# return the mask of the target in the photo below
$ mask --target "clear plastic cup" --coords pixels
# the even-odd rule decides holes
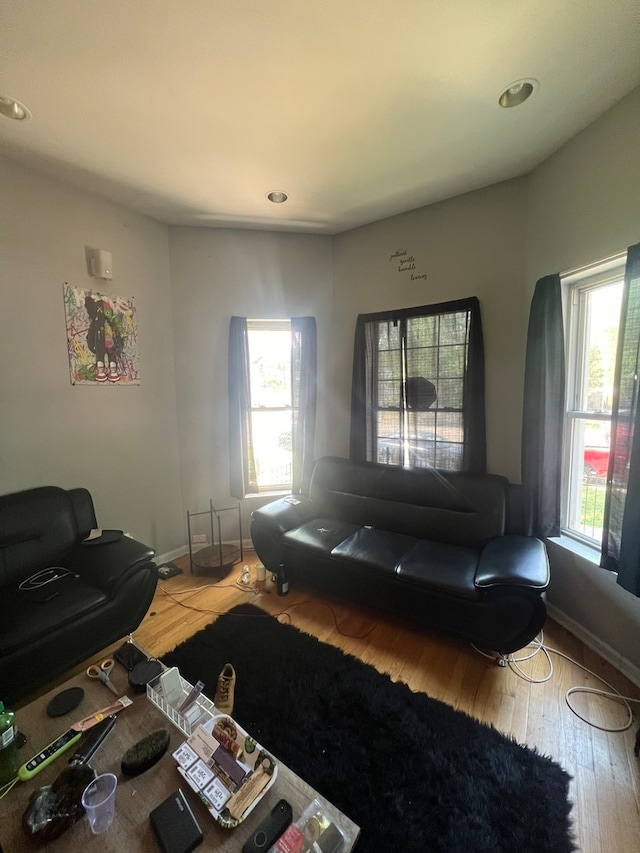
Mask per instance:
[[[113,821],[115,812],[115,799],[117,784],[117,777],[110,772],[99,776],[90,783],[83,792],[81,801],[86,813],[92,833],[99,834],[107,830]]]

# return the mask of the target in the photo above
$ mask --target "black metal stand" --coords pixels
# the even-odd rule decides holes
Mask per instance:
[[[213,574],[219,578],[225,577],[235,563],[244,559],[241,515],[240,506],[219,508],[215,508],[211,499],[209,510],[195,513],[187,511],[190,566],[190,571],[194,575],[194,569]],[[191,523],[193,518],[209,515],[211,544],[194,552],[192,540]],[[237,512],[238,546],[222,542],[222,514],[227,512]],[[214,531],[214,517],[216,522]]]

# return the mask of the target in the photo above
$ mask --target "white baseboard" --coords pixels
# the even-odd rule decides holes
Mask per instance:
[[[188,546],[183,546],[185,547],[178,548],[164,554],[155,556],[154,561],[158,565],[162,565],[186,554],[189,552]]]
[[[626,677],[637,686],[640,687],[640,669],[606,643],[601,640],[576,621],[555,606],[547,602],[548,615],[565,628],[622,673]]]

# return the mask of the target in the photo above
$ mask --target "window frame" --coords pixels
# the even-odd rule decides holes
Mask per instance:
[[[576,452],[576,430],[579,422],[599,422],[612,424],[611,408],[608,412],[590,411],[580,406],[588,370],[587,337],[588,309],[586,303],[587,296],[594,292],[617,283],[624,286],[626,252],[606,260],[565,274],[561,276],[566,338],[566,397],[563,427],[562,471],[561,480],[561,533],[595,550],[601,549],[601,540],[571,526],[577,510],[580,515],[584,485],[584,441],[580,442],[581,456]],[[608,489],[609,481],[606,474],[604,486]]]
[[[484,352],[479,302],[476,296],[448,302],[358,316],[355,335],[350,455],[352,459],[405,468],[412,451],[410,442],[414,443],[413,451],[416,462],[421,445],[428,448],[428,441],[419,438],[419,412],[434,413],[434,427],[439,413],[442,417],[443,430],[446,430],[446,413],[460,415],[461,437],[453,441],[461,447],[456,464],[439,466],[445,470],[486,472],[486,433],[484,403]],[[415,409],[408,404],[407,380],[420,378],[446,382],[447,375],[437,370],[438,375],[418,377],[408,364],[406,355],[418,346],[408,346],[408,336],[400,331],[412,320],[438,321],[437,363],[440,359],[442,349],[449,346],[440,335],[443,318],[465,313],[464,340],[453,342],[464,347],[464,365],[462,375],[457,378],[461,382],[462,406],[450,407],[437,400],[435,408]],[[380,411],[399,412],[397,459],[379,459],[378,416]],[[390,379],[398,383],[399,406],[379,408],[378,395],[381,389],[379,376],[385,372],[384,360],[379,357],[380,352],[396,352],[398,360],[389,373]],[[379,350],[380,328],[385,325],[398,327],[398,344],[391,348]],[[442,442],[447,448],[442,447],[443,458],[447,459],[450,439],[433,431],[433,458],[435,465],[439,464],[437,443]],[[410,416],[415,419],[414,436],[402,433],[402,423],[407,423]],[[425,464],[409,466],[424,468],[433,467],[425,456]]]
[[[249,355],[251,359],[251,332],[288,332],[291,346],[292,336],[292,323],[289,318],[267,319],[261,319],[247,318],[247,339]],[[290,479],[285,483],[261,483],[256,469],[256,477],[259,494],[270,493],[281,493],[285,494],[291,491],[293,480],[293,449],[290,447],[289,454],[290,458],[289,465]],[[254,406],[253,393],[250,385],[249,414],[254,427],[253,417],[255,413],[274,412],[288,412],[293,419],[293,390],[290,377],[290,385],[289,389],[290,395],[289,405],[283,406]],[[255,453],[255,440],[254,442],[254,453],[257,470],[259,457]],[[291,423],[291,434],[293,429],[293,423]]]

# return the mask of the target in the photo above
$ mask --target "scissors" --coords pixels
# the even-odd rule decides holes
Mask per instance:
[[[119,695],[117,689],[110,680],[110,674],[114,666],[114,658],[107,658],[98,665],[95,664],[88,667],[86,673],[89,678],[94,678],[102,681],[115,695]]]

